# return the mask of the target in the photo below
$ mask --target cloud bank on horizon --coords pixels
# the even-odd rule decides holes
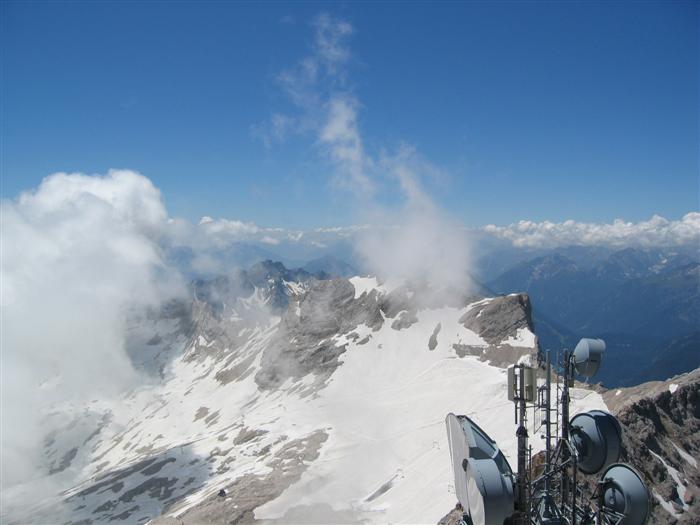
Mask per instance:
[[[483,226],[483,231],[496,237],[510,241],[513,246],[521,248],[553,248],[572,245],[589,246],[601,245],[615,247],[639,247],[643,248],[660,247],[669,247],[695,244],[700,247],[700,212],[689,212],[679,220],[670,220],[655,214],[648,220],[635,223],[617,219],[610,223],[593,223],[568,220],[559,223],[548,221],[536,222],[525,220],[505,226],[489,225]]]
[[[587,246],[655,248],[668,248],[676,246],[700,246],[700,212],[692,211],[675,221],[655,214],[650,219],[637,222],[627,221],[620,218],[608,223],[602,222],[585,222],[570,220],[560,222],[523,220],[509,225],[458,226],[462,234],[474,237],[500,239],[515,248],[554,248],[572,246]],[[402,229],[401,225],[388,222],[335,227],[321,227],[310,230],[296,230],[281,228],[265,228],[250,222],[204,217],[200,223],[200,227],[206,224],[212,234],[216,232],[218,242],[221,246],[236,242],[259,242],[276,246],[286,242],[303,243],[313,243],[321,248],[331,244],[333,240],[343,239],[351,241],[363,232]]]
[[[426,225],[430,218],[420,214],[420,209],[426,209],[426,214],[439,213],[420,188],[410,171],[415,161],[402,161],[400,156],[385,164],[406,187],[405,192],[414,196],[407,201],[418,218],[412,223],[401,222],[406,216],[371,210],[364,215],[365,223],[347,226],[327,226],[306,230],[263,225],[240,219],[203,217],[196,223],[169,215],[160,191],[146,176],[132,170],[111,170],[105,175],[96,175],[56,173],[46,177],[39,187],[25,192],[15,199],[2,201],[2,234],[6,248],[3,252],[3,300],[17,295],[19,280],[35,280],[42,276],[42,270],[62,257],[87,257],[98,248],[132,264],[164,269],[173,252],[185,247],[203,260],[195,262],[192,271],[205,273],[226,271],[220,263],[207,268],[206,259],[215,260],[221,252],[246,244],[267,246],[270,250],[287,245],[308,245],[320,252],[340,241],[353,244],[368,236],[389,235],[410,235],[414,229],[428,228],[438,230],[448,219],[443,216],[439,225]],[[700,246],[700,212],[691,211],[675,221],[654,214],[649,220],[634,222],[617,219],[609,223],[568,220],[560,222],[523,220],[513,224],[472,226],[451,222],[452,234],[470,237],[473,244],[485,239],[498,239],[515,248],[554,248],[568,246],[649,247]],[[100,235],[90,229],[90,224],[100,225]],[[73,244],[79,241],[86,247],[76,250]],[[411,151],[405,151],[404,160],[414,155]]]

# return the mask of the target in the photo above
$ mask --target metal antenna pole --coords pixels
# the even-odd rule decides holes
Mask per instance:
[[[564,383],[561,398],[561,423],[562,459],[565,463],[569,458],[569,391],[570,375],[571,371],[570,366],[570,355],[568,351],[564,352]],[[569,487],[568,468],[563,468],[561,479],[561,497],[562,505],[567,505],[569,501]]]
[[[519,523],[527,523],[526,519],[529,515],[529,504],[527,490],[527,481],[528,477],[527,473],[528,435],[526,424],[526,400],[525,369],[525,365],[515,365],[514,372],[517,372],[516,376],[518,394],[516,399],[518,420],[519,425],[516,432],[517,440],[517,454],[518,468],[517,485],[518,505],[520,513]]]
[[[572,478],[573,491],[572,492],[571,517],[571,525],[576,525],[576,513],[577,479],[577,459],[574,453],[573,459]]]
[[[561,400],[562,408],[561,436],[563,440],[568,440],[569,434],[568,422],[569,418],[569,387],[571,370],[570,369],[570,355],[568,351],[565,351],[564,358],[565,361],[564,366],[564,383]]]
[[[552,461],[551,438],[551,418],[552,414],[551,401],[551,359],[550,352],[546,351],[546,381],[544,393],[545,395],[543,408],[545,415],[544,423],[545,427],[545,463],[544,490],[542,495],[540,517],[547,519],[555,517],[559,514],[554,503],[551,492]]]
[[[546,452],[546,462],[545,467],[547,476],[545,479],[545,489],[546,493],[549,493],[549,475],[551,468],[550,462],[551,458],[551,388],[551,370],[550,351],[546,350],[546,379],[545,402],[545,412]]]
[[[560,352],[557,352],[556,357],[557,361],[556,392],[555,415],[555,426],[556,424],[555,433],[556,437],[558,438],[560,434],[560,425],[559,421],[560,415],[559,407],[560,395],[560,369]]]

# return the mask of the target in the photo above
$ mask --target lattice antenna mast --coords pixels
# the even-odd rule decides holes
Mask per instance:
[[[529,497],[530,488],[529,469],[530,471],[527,420],[527,405],[535,401],[535,394],[537,386],[536,373],[535,369],[524,364],[517,364],[508,369],[508,398],[515,404],[515,424],[518,425],[516,432],[517,442],[517,469],[515,502],[516,514],[516,523],[528,523],[527,519],[530,507]]]
[[[573,352],[565,351],[561,374],[557,373],[557,400],[552,404],[552,368],[550,352],[546,352],[544,384],[538,386],[536,368],[520,363],[508,368],[508,398],[514,402],[517,445],[517,474],[513,473],[505,457],[495,442],[469,417],[449,414],[446,420],[457,496],[464,510],[462,524],[470,525],[645,525],[649,516],[649,493],[639,475],[629,466],[617,463],[621,447],[621,431],[619,423],[610,413],[595,409],[569,417],[570,392],[575,374],[589,378],[598,371],[606,344],[600,339],[582,339]],[[540,413],[540,427],[545,426],[543,472],[534,479],[526,416],[528,405]],[[586,493],[586,485],[580,483],[579,474],[593,475],[603,472],[592,495]],[[564,382],[560,389],[560,374]],[[552,436],[552,425],[557,428]]]

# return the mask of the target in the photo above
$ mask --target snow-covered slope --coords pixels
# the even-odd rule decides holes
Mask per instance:
[[[56,481],[76,479],[80,481],[56,498],[23,510],[16,523],[40,522],[60,515],[65,523],[241,523],[259,520],[301,523],[316,522],[435,523],[455,501],[444,424],[445,415],[451,411],[471,415],[496,439],[515,467],[513,407],[506,397],[505,364],[536,351],[526,295],[514,295],[494,298],[462,297],[442,302],[406,285],[381,283],[375,278],[316,280],[307,275],[289,276],[276,267],[253,274],[241,274],[194,285],[192,304],[173,306],[159,316],[135,316],[132,331],[132,351],[150,379],[145,385],[118,402],[93,401],[69,410],[80,415],[46,442]],[[605,407],[601,396],[592,390],[573,389],[573,411]],[[30,485],[13,489],[16,495],[36,489]]]

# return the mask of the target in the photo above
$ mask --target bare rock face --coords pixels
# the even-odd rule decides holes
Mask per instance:
[[[440,519],[437,525],[459,525],[462,519],[464,511],[463,510],[461,504],[457,503],[455,507],[448,513],[444,517]]]
[[[510,366],[526,354],[531,354],[531,345],[521,346],[517,341],[518,330],[526,329],[534,333],[530,300],[527,294],[522,293],[500,296],[477,303],[460,318],[460,322],[465,327],[475,332],[491,346],[487,349],[462,345],[453,345],[458,356],[473,355],[496,366],[505,367]]]
[[[309,373],[314,373],[319,383],[324,382],[339,365],[338,357],[345,352],[345,345],[338,344],[333,340],[334,336],[348,333],[364,323],[371,328],[380,328],[384,322],[375,290],[356,299],[353,285],[345,279],[312,281],[307,293],[300,299],[296,309],[291,307],[284,315],[273,344],[266,348],[262,356],[261,369],[255,376],[256,382],[261,389],[272,389],[277,387],[289,378],[299,378]]]
[[[623,426],[623,449],[621,461],[627,462],[640,472],[652,493],[652,515],[649,522],[659,524],[700,524],[700,368],[692,372],[661,382],[646,383],[632,388],[606,392],[605,400]]]
[[[266,348],[262,357],[261,368],[254,378],[261,390],[273,390],[289,379],[298,379],[310,373],[314,374],[317,387],[322,386],[340,364],[339,357],[346,351],[346,345],[337,343],[337,336],[349,334],[362,324],[373,330],[379,330],[386,320],[394,330],[407,329],[418,321],[417,313],[427,302],[433,306],[445,306],[432,297],[425,298],[424,291],[414,292],[406,286],[402,286],[387,294],[379,294],[376,289],[356,297],[354,286],[347,279],[310,280],[304,294],[292,301],[284,313],[273,344]],[[477,302],[460,320],[464,326],[478,334],[489,344],[488,348],[455,346],[457,356],[474,355],[497,366],[511,365],[526,353],[532,353],[532,345],[520,347],[514,342],[509,343],[509,338],[516,338],[519,329],[528,329],[534,332],[529,299],[526,294],[515,294]],[[435,332],[428,342],[428,349],[433,350],[437,345],[440,327],[436,327]],[[463,307],[479,298],[458,298],[458,306]]]
[[[437,338],[442,326],[441,323],[438,323],[429,339],[428,346],[429,350],[434,350],[437,346],[438,342]]]
[[[318,457],[320,449],[329,436],[320,429],[303,439],[288,442],[267,464],[272,470],[266,475],[247,474],[240,477],[193,508],[182,513],[176,518],[158,518],[149,522],[153,525],[188,524],[200,524],[221,525],[236,524],[240,525],[255,523],[254,510],[265,503],[278,497],[286,488],[299,479],[309,463]]]
[[[513,294],[511,295],[497,297],[483,305],[471,309],[459,320],[465,327],[480,335],[483,339],[492,344],[498,344],[509,336],[514,334],[521,328],[527,328],[534,332],[534,328],[532,324],[530,299],[527,294]]]

